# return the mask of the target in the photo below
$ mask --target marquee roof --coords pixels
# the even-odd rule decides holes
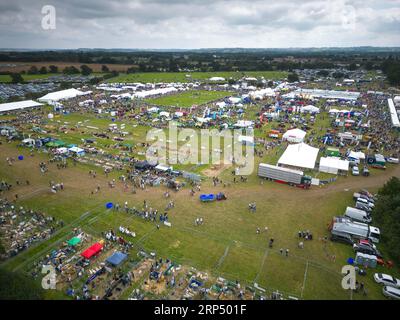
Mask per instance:
[[[310,146],[304,143],[299,143],[297,144],[289,145],[281,157],[278,161],[278,164],[282,165],[280,164],[296,167],[303,168],[314,169],[316,160],[318,155],[319,149]]]
[[[32,100],[26,100],[24,101],[19,101],[15,102],[7,103],[0,104],[0,112],[4,112],[22,109],[41,106],[44,104],[36,102]]]

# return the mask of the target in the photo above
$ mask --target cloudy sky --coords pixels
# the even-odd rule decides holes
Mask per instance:
[[[130,0],[0,0],[0,48],[206,48],[239,47],[264,48],[346,46],[400,46],[400,0],[250,0]],[[55,29],[44,29],[42,25],[52,21],[41,12],[44,5],[52,5],[55,9]]]

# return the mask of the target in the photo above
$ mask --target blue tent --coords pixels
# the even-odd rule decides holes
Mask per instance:
[[[121,252],[118,251],[106,259],[106,261],[114,266],[117,266],[121,264],[127,257],[127,255]]]

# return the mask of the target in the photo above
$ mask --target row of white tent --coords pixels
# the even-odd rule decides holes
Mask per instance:
[[[278,161],[278,165],[282,166],[286,166],[298,168],[309,169],[314,170],[319,151],[319,149],[308,145],[304,143],[290,144]],[[349,161],[345,160],[335,157],[321,157],[319,165],[319,171],[334,174],[336,174],[340,171],[347,172],[349,169]]]
[[[400,127],[400,124],[398,116],[394,103],[392,99],[388,99],[388,103],[390,115],[391,117],[392,126],[398,128]]]

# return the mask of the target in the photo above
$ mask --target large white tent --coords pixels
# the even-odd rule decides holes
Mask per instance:
[[[299,110],[303,113],[307,112],[310,113],[319,113],[320,111],[320,109],[319,108],[312,105],[308,105],[303,107]]]
[[[137,92],[132,95],[132,98],[146,98],[150,96],[162,95],[167,94],[172,92],[176,92],[179,90],[174,87],[168,87],[166,88],[162,88],[154,89],[146,91]]]
[[[306,132],[300,129],[295,128],[295,129],[288,130],[283,136],[282,139],[294,143],[298,143],[303,142],[305,135],[306,137]]]
[[[299,143],[297,144],[289,145],[283,154],[278,161],[278,165],[282,165],[294,167],[299,168],[303,168],[314,169],[316,160],[318,155],[319,149],[310,146],[304,143]]]
[[[400,128],[400,122],[397,113],[394,103],[392,99],[388,99],[388,104],[391,117],[392,125],[394,127]]]
[[[275,95],[275,91],[271,88],[264,88],[266,89],[262,89],[255,91],[253,91],[249,92],[249,95],[252,99],[257,100],[261,100],[266,98],[267,97],[274,97]]]
[[[343,171],[347,172],[349,169],[349,161],[345,160],[341,160],[340,158],[334,157],[321,157],[320,160],[319,171],[327,173],[336,174],[339,172],[337,171]]]
[[[79,90],[73,88],[54,92],[46,94],[46,95],[38,99],[38,101],[47,103],[56,102],[62,100],[64,100],[74,98],[78,96],[86,95],[91,93],[91,91],[87,92],[83,92]]]
[[[312,99],[316,98],[335,99],[354,101],[358,99],[360,95],[360,92],[344,91],[333,90],[311,89],[303,89],[301,88],[284,95],[283,96],[284,98],[288,98],[290,99],[298,97],[310,98]]]
[[[26,101],[22,101],[7,103],[0,104],[0,112],[6,112],[10,111],[17,110],[34,107],[42,106],[43,104],[36,102],[32,100],[24,100]]]
[[[234,124],[234,127],[239,128],[246,128],[251,127],[255,124],[254,123],[253,121],[243,120],[238,120],[236,124]]]

